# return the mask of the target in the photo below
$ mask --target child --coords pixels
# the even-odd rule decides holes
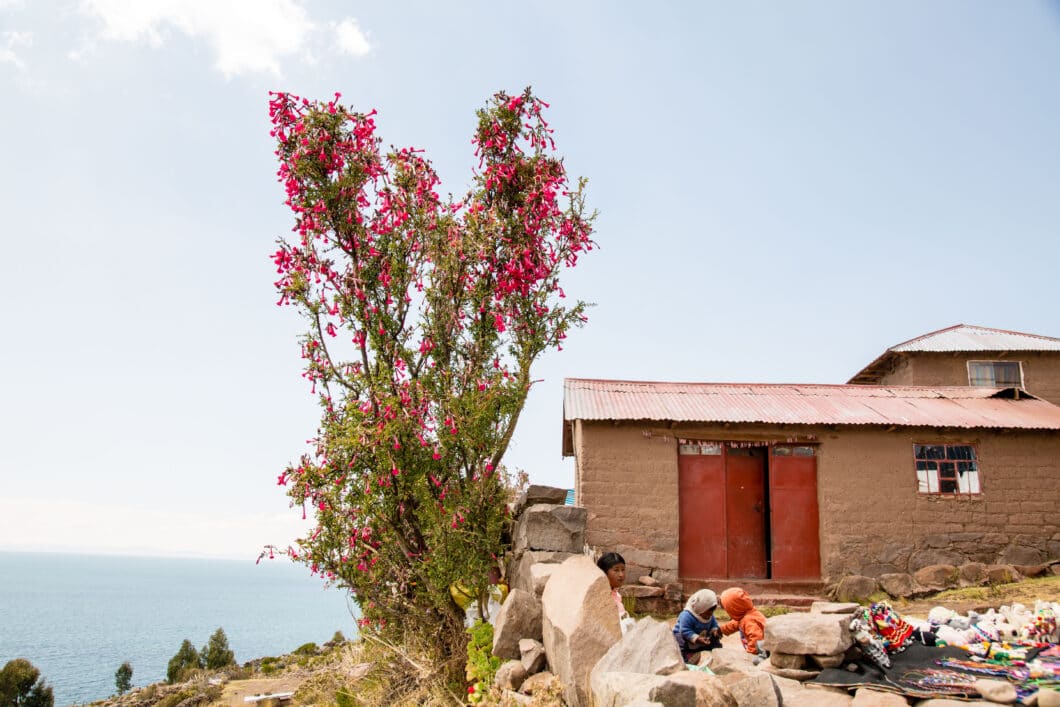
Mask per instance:
[[[626,570],[624,558],[616,552],[608,552],[599,558],[597,565],[604,573],[609,581],[612,597],[618,607],[620,626],[624,635],[635,622],[629,615],[625,608],[618,590],[625,582]]]
[[[758,644],[764,636],[766,617],[756,609],[748,593],[741,588],[730,588],[722,592],[720,599],[721,605],[732,619],[721,626],[721,632],[726,636],[739,631],[746,652],[761,657],[765,657],[766,653]]]
[[[721,647],[721,632],[717,621],[713,616],[718,603],[716,594],[708,589],[702,589],[691,595],[677,619],[673,632],[685,663],[697,663],[703,651],[711,650]]]

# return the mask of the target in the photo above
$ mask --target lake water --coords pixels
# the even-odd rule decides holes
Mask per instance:
[[[356,624],[344,591],[324,588],[322,581],[309,575],[308,569],[285,560],[241,561],[0,552],[0,667],[16,657],[29,659],[54,689],[57,705],[68,705],[106,698],[115,692],[115,672],[124,660],[132,663],[134,687],[164,680],[167,664],[186,637],[200,650],[217,627],[223,627],[238,662],[290,652],[306,642],[325,643],[338,629],[348,638],[356,636]]]

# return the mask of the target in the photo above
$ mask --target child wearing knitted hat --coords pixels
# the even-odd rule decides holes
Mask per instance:
[[[724,590],[720,598],[721,605],[732,619],[721,626],[721,632],[726,636],[739,631],[744,648],[747,653],[765,657],[765,652],[758,645],[764,636],[766,617],[756,609],[750,596],[744,589],[735,587]]]
[[[691,595],[677,619],[673,632],[685,663],[697,663],[703,652],[721,647],[721,633],[719,625],[713,615],[718,603],[716,593],[708,589],[702,589]]]

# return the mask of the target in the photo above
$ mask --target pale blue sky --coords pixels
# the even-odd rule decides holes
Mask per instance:
[[[553,106],[549,115],[570,173],[589,177],[600,246],[568,279],[567,293],[596,302],[587,327],[570,335],[566,351],[546,356],[507,461],[541,484],[572,485],[572,466],[560,458],[562,380],[564,376],[699,381],[842,382],[890,345],[959,322],[1060,336],[1056,275],[1060,262],[1060,5],[1054,2],[811,2],[797,3],[465,2],[335,2],[283,0],[0,0],[0,64],[4,280],[0,358],[0,548],[252,556],[263,543],[289,541],[300,522],[274,478],[316,429],[317,408],[300,376],[297,316],[276,306],[269,252],[289,227],[268,136],[266,91],[280,89],[323,99],[338,91],[358,109],[377,108],[384,142],[425,147],[452,193],[468,184],[474,111],[495,91],[530,85]]]

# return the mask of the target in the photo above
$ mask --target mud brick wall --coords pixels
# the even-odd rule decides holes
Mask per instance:
[[[1044,432],[941,431],[925,427],[921,429],[832,431],[821,433],[818,461],[818,490],[820,505],[823,572],[832,578],[853,573],[875,576],[889,572],[912,572],[930,564],[959,564],[966,562],[1033,564],[1060,556],[1060,521],[1053,499],[1060,498],[1060,435]],[[982,493],[978,495],[928,495],[918,493],[913,454],[914,443],[976,444]]]
[[[889,572],[911,572],[931,564],[968,562],[1033,564],[1060,556],[1060,433],[1029,431],[943,430],[932,428],[894,428],[746,425],[742,426],[682,425],[670,429],[657,423],[576,422],[574,433],[577,503],[588,510],[587,543],[602,550],[615,549],[625,556],[633,571],[648,570],[668,581],[676,574],[679,543],[677,437],[726,441],[784,441],[791,438],[816,440],[822,579],[835,579],[846,574],[878,575]],[[976,444],[982,493],[978,495],[927,495],[918,493],[913,451],[914,443]]]
[[[576,460],[576,504],[588,510],[586,543],[598,551],[617,551],[627,560],[627,575],[634,582],[639,575],[650,574],[663,583],[677,581],[678,525],[678,484],[677,447],[673,439],[645,439],[640,427],[619,423],[584,424],[579,420],[575,425],[573,440]]]
[[[1025,389],[1035,396],[1060,406],[1060,352],[1010,352],[1003,356],[999,353],[983,352],[938,353],[932,352],[916,352],[903,354],[893,370],[883,376],[880,381],[880,385],[968,385],[967,361],[1020,361],[1022,365]]]

